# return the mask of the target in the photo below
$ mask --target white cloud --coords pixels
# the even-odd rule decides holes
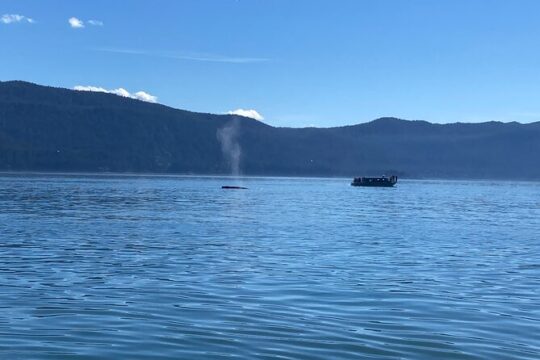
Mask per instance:
[[[237,110],[229,111],[228,114],[231,115],[237,115],[252,118],[260,121],[264,120],[264,117],[259,113],[255,110],[251,109],[235,109]]]
[[[115,89],[109,90],[110,93],[115,94],[119,96],[125,97],[129,97],[131,98],[133,97],[126,89],[122,88],[117,88],[119,89]]]
[[[88,86],[84,86],[78,85],[74,87],[74,90],[81,91],[86,91],[107,93],[139,100],[152,103],[157,103],[157,97],[143,91],[139,91],[132,94],[124,88],[120,88],[108,90],[102,87]]]
[[[157,97],[147,93],[143,91],[139,91],[132,95],[132,97],[133,97],[140,100],[148,102],[155,103],[157,102]]]
[[[7,24],[23,22],[31,23],[35,23],[35,21],[31,18],[29,18],[23,15],[15,14],[5,14],[0,17],[0,23]]]
[[[109,91],[101,87],[88,86],[84,86],[78,85],[74,87],[74,90],[83,91],[87,91],[100,92],[109,93]]]
[[[102,21],[98,20],[88,20],[88,24],[95,26],[102,26],[105,24]]]
[[[81,20],[75,17],[72,17],[67,20],[72,28],[84,28],[84,22]]]

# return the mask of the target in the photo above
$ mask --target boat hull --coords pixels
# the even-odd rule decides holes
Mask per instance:
[[[390,183],[372,184],[366,184],[356,183],[352,182],[351,185],[352,186],[373,187],[394,187],[395,183]]]

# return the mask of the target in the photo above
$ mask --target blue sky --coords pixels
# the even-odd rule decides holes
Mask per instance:
[[[20,79],[60,87],[90,86],[110,90],[124,88],[133,96],[155,96],[160,103],[188,110],[218,113],[239,109],[253,109],[263,116],[265,122],[277,126],[334,126],[359,123],[385,116],[427,120],[442,123],[451,122],[510,121],[531,122],[540,120],[540,1],[452,0],[445,1],[417,0],[326,1],[276,0],[177,0],[134,1],[0,0],[0,80]],[[77,18],[85,27],[72,27],[69,18]]]

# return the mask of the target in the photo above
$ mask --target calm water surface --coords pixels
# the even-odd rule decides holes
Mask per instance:
[[[220,178],[159,177],[11,176],[0,176],[0,359],[209,359],[232,358],[288,359],[540,359],[540,183],[432,181],[401,181],[395,189],[351,188],[347,179],[293,179],[251,178],[238,181]],[[250,188],[244,191],[220,190],[222,184],[240,184]]]

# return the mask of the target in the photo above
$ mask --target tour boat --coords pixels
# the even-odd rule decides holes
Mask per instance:
[[[393,176],[387,177],[383,175],[382,177],[358,177],[354,178],[351,184],[353,186],[378,187],[393,187],[397,182],[397,176]]]

